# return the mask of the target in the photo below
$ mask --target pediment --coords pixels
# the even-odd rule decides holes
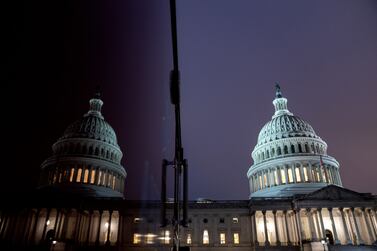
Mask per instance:
[[[358,200],[364,200],[370,197],[370,194],[360,193],[334,185],[330,185],[325,187],[308,194],[302,197],[301,199],[306,200]]]

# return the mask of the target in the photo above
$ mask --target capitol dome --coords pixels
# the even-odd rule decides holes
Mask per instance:
[[[121,159],[123,155],[117,143],[116,133],[113,129],[104,119],[101,110],[103,103],[98,94],[89,101],[90,105],[89,111],[80,119],[68,126],[64,133],[52,147],[53,155],[41,164],[42,172],[40,184],[40,188],[57,190],[62,193],[73,194],[86,197],[123,197],[124,181],[126,177],[126,173],[121,164]]]
[[[250,186],[250,197],[284,197],[311,192],[329,184],[333,184],[341,186],[341,180],[339,174],[339,163],[332,157],[327,154],[327,145],[315,132],[311,125],[307,122],[299,117],[294,115],[288,110],[287,99],[283,97],[279,85],[276,85],[276,96],[273,102],[275,108],[275,112],[271,120],[264,125],[259,134],[257,143],[251,155],[255,163],[249,169],[247,174]]]

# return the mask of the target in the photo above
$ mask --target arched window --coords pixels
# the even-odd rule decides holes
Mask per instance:
[[[284,147],[284,154],[288,154],[288,148],[285,144]]]
[[[262,152],[262,162],[264,159],[264,152]]]
[[[274,157],[275,153],[275,148],[272,148],[271,155],[271,157]]]
[[[308,153],[309,152],[309,148],[307,143],[305,143],[305,152]]]
[[[278,147],[277,148],[277,154],[278,156],[281,155],[281,150],[280,146]]]
[[[295,149],[294,145],[291,145],[291,153],[295,153]]]
[[[99,154],[99,148],[97,146],[95,150],[95,155],[98,156]]]
[[[266,158],[269,158],[270,157],[269,152],[269,150],[267,150],[266,153]]]
[[[299,153],[302,153],[302,147],[300,143],[298,143],[298,149]]]
[[[203,233],[203,244],[209,244],[209,235],[208,230],[204,230]]]

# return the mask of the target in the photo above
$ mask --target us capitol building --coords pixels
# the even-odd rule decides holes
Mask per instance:
[[[327,155],[327,144],[315,132],[309,124],[289,111],[286,100],[277,85],[274,103],[275,111],[271,120],[264,125],[259,134],[257,143],[251,155],[254,163],[246,173],[249,181],[250,197],[242,201],[216,201],[204,199],[189,202],[189,226],[181,231],[180,241],[182,246],[187,246],[193,251],[309,250],[377,250],[377,197],[368,193],[360,193],[343,188],[339,171],[339,164],[334,157]],[[121,164],[122,152],[117,143],[116,134],[101,113],[102,100],[97,94],[90,102],[90,109],[83,117],[69,126],[64,133],[52,147],[53,154],[41,164],[40,184],[35,195],[13,204],[0,205],[0,250],[107,250],[166,251],[171,249],[173,231],[171,227],[161,228],[159,222],[161,202],[155,201],[131,201],[124,198],[124,187],[127,173]],[[172,204],[168,200],[168,219],[172,214]]]

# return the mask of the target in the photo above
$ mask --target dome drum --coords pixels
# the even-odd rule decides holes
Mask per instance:
[[[255,163],[259,163],[271,159],[279,158],[294,155],[305,155],[309,154],[318,155],[322,155],[326,154],[327,150],[327,144],[320,139],[316,139],[301,137],[296,137],[294,138],[282,139],[270,142],[264,145],[260,146],[256,146],[252,153],[252,157]]]

